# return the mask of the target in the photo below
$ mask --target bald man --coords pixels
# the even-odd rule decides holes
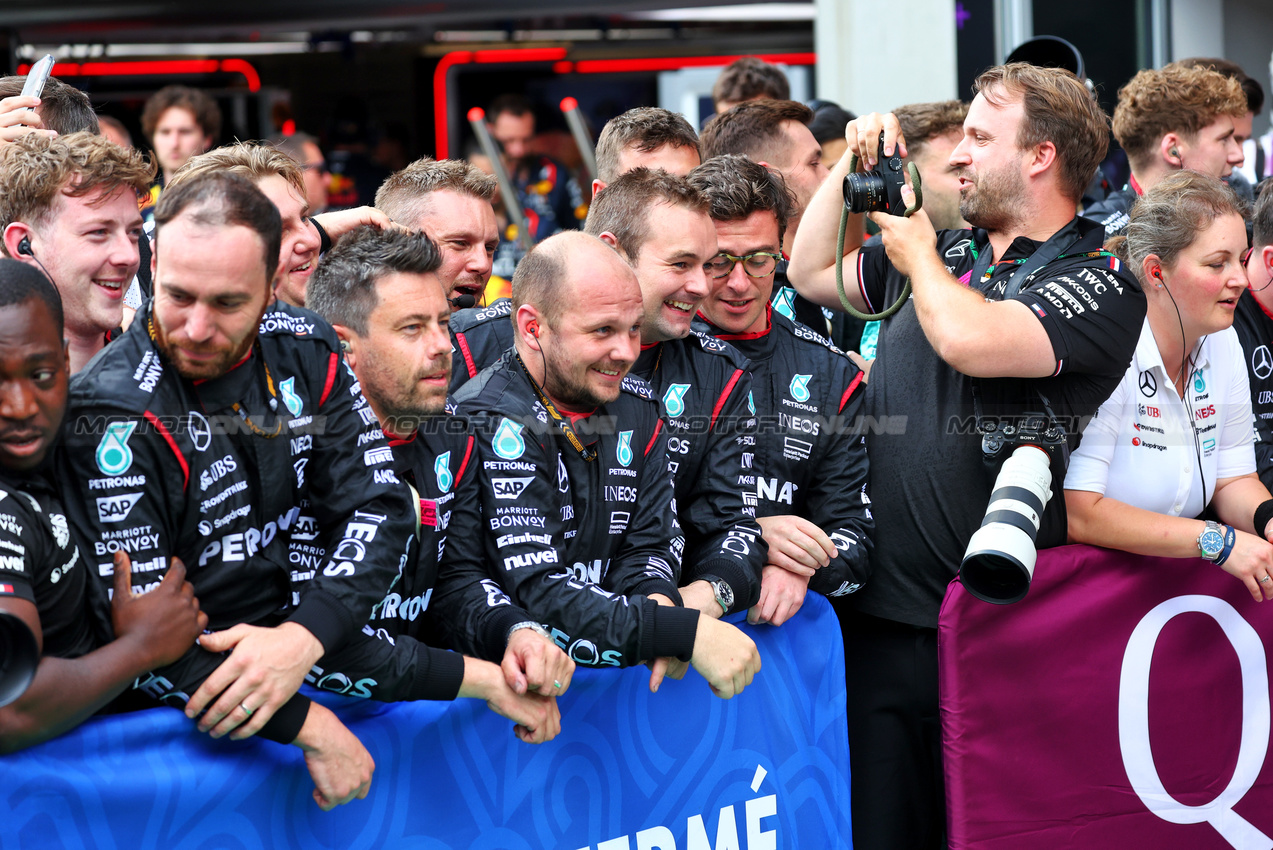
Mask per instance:
[[[682,606],[678,587],[683,537],[677,523],[658,402],[647,383],[627,375],[640,352],[643,301],[636,275],[612,248],[595,237],[573,231],[548,238],[523,259],[512,281],[513,348],[454,396],[459,409],[476,427],[484,533],[481,539],[456,541],[447,551],[465,570],[485,570],[488,606],[475,612],[473,628],[508,633],[506,596],[526,611],[578,665],[619,667],[651,662],[651,690],[656,692],[666,670],[688,661],[702,674],[717,695],[729,699],[750,683],[761,662],[753,641],[737,628]]]

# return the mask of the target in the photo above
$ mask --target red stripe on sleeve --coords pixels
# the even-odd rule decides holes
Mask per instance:
[[[657,422],[656,427],[649,443],[645,449],[644,455],[647,456],[657,442],[658,435],[660,434],[663,422],[661,418]]]
[[[462,333],[457,333],[456,339],[462,354],[470,378],[475,377],[478,371],[473,360],[465,335]]]
[[[474,437],[470,435],[467,442],[465,455],[456,476],[456,487],[462,478],[467,468],[467,464],[471,458],[475,441]]]
[[[174,453],[183,471],[183,491],[187,488],[190,475],[188,463],[180,451],[173,436],[152,411],[147,410],[143,416],[158,430]]]
[[[325,403],[334,384],[338,361],[338,355],[334,352],[330,355],[329,366],[324,387],[319,402],[320,407]]]
[[[838,412],[842,413],[845,406],[853,393],[862,382],[865,373],[859,371],[847,388],[841,399]]]
[[[734,374],[728,382],[723,392],[714,407],[711,417],[709,428],[713,428],[720,412],[723,407],[726,400],[741,377],[743,370],[739,369]]]

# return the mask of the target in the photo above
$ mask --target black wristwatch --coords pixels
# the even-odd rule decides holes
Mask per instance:
[[[732,588],[728,583],[721,579],[713,577],[707,577],[706,580],[713,589],[716,602],[722,606],[722,616],[728,613],[733,606],[735,598]]]

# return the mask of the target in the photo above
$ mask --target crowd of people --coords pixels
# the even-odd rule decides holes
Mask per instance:
[[[383,701],[481,698],[528,744],[551,740],[570,719],[557,708],[576,667],[650,666],[650,690],[693,669],[721,699],[740,694],[762,669],[757,647],[739,623],[781,628],[814,591],[830,599],[844,635],[855,847],[942,847],[945,829],[936,645],[939,606],[972,534],[982,523],[999,468],[982,452],[984,430],[1040,417],[1063,435],[1068,461],[1051,464],[1053,499],[1037,506],[1037,546],[1084,542],[1144,554],[1208,560],[1243,582],[1256,602],[1273,596],[1273,191],[1233,177],[1263,98],[1259,85],[1221,60],[1191,60],[1140,73],[1120,91],[1111,126],[1132,167],[1126,187],[1083,207],[1108,149],[1111,121],[1075,75],[1017,62],[983,72],[971,102],[918,103],[857,117],[833,104],[791,102],[780,71],[752,58],[727,69],[714,92],[719,112],[698,132],[680,115],[651,106],[629,110],[600,130],[590,202],[562,164],[533,151],[534,111],[522,97],[501,97],[485,114],[526,220],[510,221],[488,161],[420,159],[388,176],[367,206],[328,209],[323,151],[312,136],[213,147],[220,115],[202,92],[173,86],[154,95],[142,118],[153,160],[106,131],[84,94],[53,78],[38,101],[11,93],[0,104],[0,608],[21,618],[40,639],[42,658],[29,690],[0,712],[0,750],[15,751],[63,733],[95,713],[170,705],[214,738],[256,736],[300,747],[324,810],[367,795],[375,764],[360,740],[300,685]],[[923,207],[912,216],[840,214],[849,167],[875,169],[882,154],[907,156],[923,174]],[[872,314],[907,299],[884,321],[850,320],[841,304]],[[518,223],[531,228],[533,249],[516,248]],[[509,295],[491,297],[503,258]]]

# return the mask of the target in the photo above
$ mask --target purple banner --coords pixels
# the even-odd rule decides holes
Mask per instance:
[[[1029,595],[1014,606],[996,606],[974,599],[956,580],[947,591],[940,622],[940,669],[951,850],[1080,847],[1086,850],[1273,848],[1273,766],[1266,757],[1270,739],[1270,700],[1267,647],[1273,644],[1273,603],[1257,604],[1240,581],[1199,559],[1146,558],[1087,546],[1070,546],[1041,552]]]

